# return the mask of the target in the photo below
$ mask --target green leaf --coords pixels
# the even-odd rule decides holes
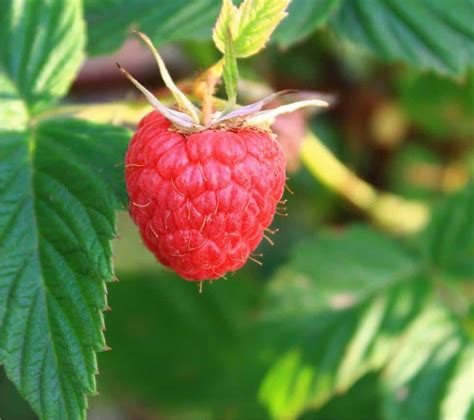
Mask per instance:
[[[420,245],[427,265],[449,276],[458,277],[462,279],[474,280],[474,189],[471,182],[464,190],[445,200],[433,213],[431,222],[421,236]]]
[[[94,174],[98,182],[102,182],[114,195],[114,204],[116,209],[126,209],[128,205],[128,196],[126,191],[124,174],[125,170],[124,163],[124,158],[129,141],[133,133],[129,130],[115,126],[95,124],[76,119],[60,119],[42,124],[41,132],[48,136],[67,141],[67,148],[71,155],[65,155],[65,159],[75,160],[79,165],[89,168]],[[62,139],[65,135],[69,139]]]
[[[195,0],[191,2],[187,0],[162,0],[158,2],[150,0],[111,0],[107,2],[96,0],[85,0],[85,13],[88,26],[88,52],[93,55],[104,54],[119,48],[127,36],[130,27],[135,27],[150,36],[157,46],[171,41],[194,40],[207,40],[211,38],[211,34],[213,26],[225,28],[232,8],[236,9],[229,0]],[[337,8],[341,0],[293,0],[290,4],[290,14],[277,29],[274,36],[275,41],[286,47],[307,37],[313,31],[325,23]],[[224,30],[218,30],[221,47],[221,51],[225,51]],[[222,4],[224,9],[220,23],[214,24]]]
[[[292,0],[289,6],[288,15],[278,27],[271,40],[276,42],[283,47],[288,47],[293,44],[302,40],[308,36],[327,22],[328,18],[334,14],[342,0]]]
[[[400,245],[366,228],[357,227],[340,234],[327,234],[299,246],[297,252],[269,285],[269,295],[261,322],[254,333],[261,341],[254,346],[267,363],[267,370],[258,396],[274,418],[293,418],[309,408],[318,408],[335,395],[346,391],[365,374],[382,370],[380,378],[385,394],[384,410],[387,418],[394,420],[408,416],[418,420],[437,418],[467,418],[474,406],[474,375],[472,371],[472,343],[469,339],[469,311],[462,311],[453,304],[453,314],[445,290],[436,288],[438,276],[433,276],[435,261],[418,256],[410,257]],[[472,233],[472,189],[451,199],[435,213],[436,229],[430,226],[422,238],[434,248],[453,249],[462,262],[471,261],[473,256],[470,240]],[[437,254],[436,263],[446,261],[445,254]],[[456,259],[456,267],[466,267]]]
[[[105,349],[102,311],[106,306],[105,281],[113,277],[110,240],[114,235],[115,209],[126,203],[123,181],[123,155],[130,134],[125,130],[106,126],[96,126],[76,120],[37,121],[31,118],[65,94],[81,63],[85,38],[81,2],[3,0],[1,4],[0,33],[2,40],[0,48],[0,200],[2,207],[0,214],[0,363],[4,365],[7,375],[40,418],[85,418],[86,397],[96,392],[95,376],[97,369],[95,352]]]
[[[371,229],[361,226],[354,226],[343,234],[325,233],[315,239],[307,241],[298,246],[290,262],[271,283],[269,289],[269,311],[273,306],[279,311],[286,310],[290,313],[310,312],[353,305],[360,300],[396,283],[413,276],[418,269],[416,262],[395,242]]]
[[[430,69],[443,74],[460,75],[474,63],[474,28],[472,21],[474,6],[473,0],[440,0],[436,1],[426,0],[407,1],[391,0],[345,0],[333,21],[334,29],[340,34],[386,61],[402,61],[418,69]]]
[[[213,39],[215,44],[222,46],[221,52],[225,53],[226,48],[227,44],[228,32],[229,30],[231,32],[231,36],[237,33],[240,17],[240,10],[234,5],[232,0],[222,0],[222,7],[220,12],[215,26],[213,32]]]
[[[310,407],[319,407],[335,395],[346,391],[360,378],[369,372],[381,369],[393,356],[402,343],[402,338],[406,329],[417,317],[424,307],[428,295],[426,279],[413,278],[382,290],[346,309],[336,309],[290,316],[285,312],[280,317],[274,312],[264,320],[256,334],[266,341],[267,349],[261,352],[271,361],[259,391],[259,399],[267,407],[273,418],[291,418],[300,414]],[[292,283],[292,277],[288,277],[287,282]],[[317,288],[312,292],[317,293]]]
[[[225,37],[226,44],[224,58],[223,78],[229,103],[228,106],[228,110],[232,110],[236,103],[237,98],[238,78],[239,77],[234,45],[231,32],[228,30]]]
[[[5,80],[9,80],[10,87],[9,92],[14,92],[16,98],[23,100],[24,106],[33,114],[39,112],[45,105],[49,104],[66,93],[83,59],[83,48],[85,41],[85,30],[82,18],[82,9],[80,1],[47,0],[43,1],[2,0],[0,18],[0,100],[6,96],[5,85]],[[10,126],[2,129],[15,128]],[[22,109],[21,114],[26,114]]]
[[[122,192],[109,186],[110,180],[121,177],[123,153],[129,133],[123,129],[95,125],[73,120],[51,121],[43,122],[27,132],[0,132],[0,199],[2,206],[0,217],[0,363],[4,364],[7,375],[41,418],[85,418],[86,396],[96,393],[95,375],[97,371],[96,352],[105,349],[102,311],[106,306],[105,282],[113,278],[110,241],[115,235],[115,210]]]
[[[398,244],[367,228],[355,227],[342,234],[327,234],[311,243],[302,244],[289,263],[269,285],[269,295],[262,323],[257,329],[257,333],[266,343],[267,360],[272,360],[261,386],[259,394],[260,400],[275,418],[293,417],[301,413],[308,407],[319,407],[335,394],[344,391],[365,374],[383,367],[400,344],[403,333],[422,310],[429,296],[429,285],[425,278],[417,274],[419,267]]]
[[[446,392],[441,403],[441,411],[442,417],[447,418],[451,417],[460,418],[472,418],[474,414],[474,366],[472,362],[474,359],[474,346],[472,340],[469,342],[462,341],[462,351],[457,354],[454,364],[454,368],[449,374],[446,388]]]
[[[145,33],[152,39],[156,46],[171,41],[198,39],[210,39],[212,27],[217,16],[221,4],[220,0],[130,0],[110,0],[106,2],[99,0],[85,0],[84,4],[88,35],[87,51],[93,55],[103,54],[118,49],[127,37],[130,26]]]
[[[255,54],[264,48],[274,30],[280,22],[287,14],[285,11],[289,4],[289,0],[244,0],[240,5],[238,9],[231,6],[228,2],[224,2],[213,36],[214,41],[218,49],[224,53],[226,46],[226,35],[227,27],[225,24],[229,25],[233,37],[236,56],[240,58],[244,57],[248,57]]]
[[[314,410],[310,409],[297,419],[299,420],[368,420],[378,420],[382,419],[381,412],[381,401],[382,397],[377,373],[371,373],[366,375],[359,380],[345,393],[334,397],[321,407]]]
[[[390,362],[382,375],[385,391],[384,409],[386,418],[394,420],[407,417],[414,420],[421,420],[438,418],[443,419],[467,419],[470,407],[474,407],[474,366],[472,362],[474,355],[474,344],[468,342],[459,329],[457,322],[439,305],[434,305],[427,308],[406,334],[403,345]]]

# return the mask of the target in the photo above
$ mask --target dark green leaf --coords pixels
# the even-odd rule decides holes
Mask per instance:
[[[47,104],[64,95],[68,89],[83,59],[83,48],[85,41],[84,24],[82,18],[82,9],[80,1],[47,0],[41,1],[2,0],[0,4],[0,94],[3,98],[5,93],[3,80],[8,78],[14,89],[15,96],[22,100],[31,113],[36,113]]]
[[[432,270],[436,269],[450,276],[455,276],[464,279],[474,280],[474,188],[471,182],[465,189],[444,201],[433,213],[431,222],[421,237],[421,248],[427,264]]]
[[[132,26],[148,35],[157,46],[166,42],[187,39],[210,39],[213,25],[217,17],[221,3],[220,0],[131,0],[113,0],[105,2],[98,0],[85,0],[85,14],[88,27],[88,52],[94,55],[106,53],[119,48],[127,36],[130,27]]]
[[[308,410],[305,414],[297,419],[300,420],[382,420],[381,411],[381,403],[382,397],[377,373],[371,373],[366,375],[359,380],[345,393],[334,397],[326,404],[315,410]]]
[[[113,277],[110,241],[115,234],[115,219],[114,210],[118,205],[117,192],[108,185],[112,178],[120,179],[123,169],[120,165],[124,148],[129,135],[122,129],[76,121],[51,121],[41,123],[29,132],[0,132],[0,199],[2,206],[0,217],[0,361],[5,367],[6,373],[41,418],[85,418],[86,396],[96,392],[95,377],[97,370],[95,352],[105,349],[102,310],[106,307],[105,282]]]
[[[271,39],[284,47],[287,47],[294,43],[302,40],[311,34],[315,30],[327,22],[329,17],[335,12],[341,1],[342,0],[293,0],[290,4],[288,15],[279,26]]]
[[[158,2],[154,0],[113,0],[106,2],[95,0],[85,0],[85,11],[88,28],[88,52],[94,55],[101,54],[118,49],[125,39],[131,26],[136,27],[151,37],[157,46],[170,41],[189,40],[206,40],[211,39],[211,34],[222,3],[220,0],[162,0]],[[286,47],[310,35],[312,31],[324,24],[336,9],[341,0],[294,0],[290,5],[289,14],[275,33],[272,40],[277,42]],[[240,3],[234,0],[235,5]]]
[[[128,198],[125,187],[124,172],[124,157],[132,132],[126,129],[107,125],[90,124],[76,119],[59,119],[42,125],[41,131],[44,135],[63,140],[65,146],[64,151],[64,159],[78,164],[89,169],[95,176],[98,182],[103,182],[115,195],[115,205],[117,209],[127,208]]]
[[[456,75],[462,74],[470,65],[474,64],[474,26],[472,22],[474,18],[474,0],[416,0],[410,1],[388,0],[345,0],[333,22],[335,30],[353,42],[367,49],[382,59],[393,62],[400,60],[418,69],[431,69],[443,74]]]

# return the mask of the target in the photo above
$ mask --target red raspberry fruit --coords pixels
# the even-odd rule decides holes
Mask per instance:
[[[243,266],[262,239],[264,229],[271,224],[285,186],[285,156],[280,146],[269,131],[256,128],[210,129],[193,133],[180,133],[159,111],[152,111],[142,119],[130,144],[126,157],[126,181],[130,202],[130,214],[139,228],[143,241],[163,265],[170,267],[185,279],[198,281],[223,277],[227,272],[237,270]]]
[[[289,92],[278,92],[249,105],[236,108],[235,95],[222,110],[213,110],[211,98],[216,80],[212,70],[206,78],[207,87],[201,110],[196,107],[173,82],[160,55],[146,35],[138,33],[155,57],[164,82],[174,97],[177,108],[168,108],[118,64],[119,69],[144,95],[155,109],[141,120],[126,155],[126,181],[130,202],[130,214],[139,228],[144,242],[161,263],[173,269],[185,279],[199,281],[223,277],[229,271],[235,271],[243,266],[262,239],[264,229],[271,224],[285,185],[285,155],[269,128],[275,117],[308,106],[329,106],[328,102],[320,98],[314,98],[283,105],[274,109],[262,110],[265,105]]]

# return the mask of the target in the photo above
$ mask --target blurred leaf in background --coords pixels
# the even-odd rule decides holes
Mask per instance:
[[[401,60],[418,69],[432,69],[444,74],[462,75],[472,63],[474,55],[474,29],[472,25],[473,7],[473,0],[441,0],[437,1],[423,0],[404,2],[393,0],[383,0],[375,2],[370,0],[345,0],[339,10],[333,21],[335,30],[351,41],[362,46],[384,60],[390,61]]]
[[[328,238],[296,248],[294,256],[270,284],[270,300],[267,304],[268,331],[276,332],[277,352],[260,389],[260,399],[276,418],[291,417],[312,406],[319,406],[336,393],[347,390],[358,378],[371,371],[383,370],[380,381],[387,390],[385,408],[386,417],[396,419],[409,415],[415,418],[446,418],[447,413],[458,412],[460,418],[466,418],[474,399],[474,380],[472,358],[472,329],[466,329],[472,295],[465,297],[465,282],[474,279],[472,264],[474,234],[471,209],[474,191],[470,188],[447,200],[435,214],[425,233],[420,236],[419,252],[411,255],[399,245],[366,228],[353,228],[341,235],[332,234]],[[451,276],[459,276],[461,283],[451,284]],[[435,264],[443,269],[443,274],[435,274]],[[449,255],[454,256],[456,263],[451,262]],[[438,395],[435,400],[428,395]]]
[[[173,274],[128,274],[122,283],[113,287],[112,300],[118,304],[107,318],[110,341],[114,347],[129,350],[105,355],[102,362],[105,387],[114,394],[130,393],[173,413],[177,409],[199,407],[205,418],[229,413],[230,418],[264,418],[263,406],[273,418],[292,418],[311,408],[319,408],[329,416],[338,411],[330,401],[341,393],[347,392],[344,414],[333,418],[362,418],[378,399],[384,402],[379,407],[379,418],[400,419],[408,415],[421,419],[450,417],[446,413],[458,413],[464,419],[473,400],[472,349],[472,330],[466,329],[465,321],[472,318],[465,307],[471,298],[460,295],[467,279],[474,278],[472,271],[463,271],[464,276],[449,294],[452,265],[447,258],[435,259],[450,272],[449,277],[432,277],[433,265],[423,257],[433,244],[445,244],[445,240],[434,239],[431,232],[446,235],[458,244],[456,255],[472,255],[471,243],[473,236],[469,223],[472,190],[467,190],[451,198],[439,208],[426,232],[421,235],[417,247],[421,252],[413,253],[413,244],[402,244],[360,224],[342,232],[322,233],[312,240],[304,240],[294,247],[291,258],[266,285],[250,271],[241,272],[226,282],[218,282],[205,289],[202,297],[196,294],[190,285],[176,281]],[[374,399],[360,406],[360,411],[347,411],[356,404],[351,395],[368,386]],[[372,380],[364,379],[368,373]]]

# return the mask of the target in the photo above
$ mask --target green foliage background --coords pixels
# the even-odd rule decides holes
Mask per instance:
[[[91,410],[99,418],[107,413],[125,418],[242,419],[474,419],[474,190],[472,182],[474,125],[474,2],[470,0],[292,0],[288,15],[261,56],[243,63],[242,74],[275,86],[308,89],[322,87],[342,93],[335,113],[316,118],[311,127],[340,159],[379,186],[409,198],[421,199],[433,212],[425,231],[399,238],[370,226],[365,218],[312,178],[303,166],[291,179],[295,195],[289,197],[289,217],[275,222],[280,229],[274,249],[263,244],[264,268],[249,266],[229,278],[205,286],[204,293],[161,268],[148,256],[125,212],[120,212],[118,227],[121,239],[116,241],[116,212],[127,208],[122,163],[131,128],[94,123],[68,115],[50,116],[67,94],[85,57],[112,53],[124,43],[130,27],[139,27],[159,45],[176,42],[201,69],[212,64],[211,30],[220,6],[219,0],[72,0],[0,0],[0,361],[6,374],[0,373],[0,418],[85,419],[89,395]],[[383,129],[391,124],[383,109],[393,109],[405,128],[394,144],[366,143],[378,136],[371,123],[381,117]],[[463,181],[445,185],[435,177],[454,168]],[[436,170],[425,183],[408,175],[429,167]],[[364,99],[370,99],[368,120]]]

